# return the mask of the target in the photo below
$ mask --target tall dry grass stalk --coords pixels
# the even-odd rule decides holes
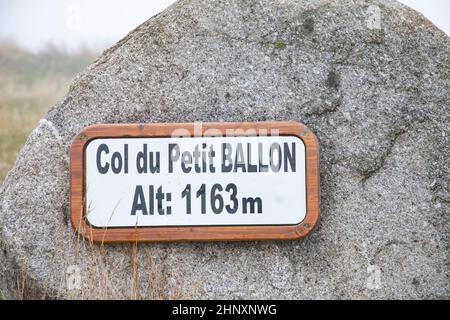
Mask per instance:
[[[167,291],[167,279],[165,278],[161,268],[155,261],[153,257],[146,255],[140,255],[139,244],[135,243],[119,245],[124,249],[122,253],[128,252],[128,260],[118,261],[116,266],[114,265],[116,256],[113,251],[117,249],[117,245],[111,246],[103,244],[97,244],[80,239],[75,242],[78,249],[77,254],[89,252],[89,267],[86,266],[82,273],[83,280],[80,290],[68,291],[67,299],[99,299],[114,300],[118,299],[137,300],[152,300],[188,298],[179,287],[172,292]],[[122,261],[122,267],[119,266]],[[125,251],[126,247],[130,248]]]

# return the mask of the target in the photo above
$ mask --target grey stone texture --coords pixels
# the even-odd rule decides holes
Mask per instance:
[[[365,298],[450,299],[449,263],[450,161],[450,38],[418,13],[396,2],[384,0],[355,1],[239,0],[181,0],[141,25],[104,53],[74,80],[67,94],[48,113],[32,133],[0,190],[0,290],[5,298],[268,298],[294,299]],[[320,140],[321,200],[321,219],[317,229],[305,240],[280,242],[270,241],[249,242],[95,245],[77,238],[69,222],[69,151],[72,139],[83,128],[91,124],[214,121],[267,121],[292,120],[307,124]]]

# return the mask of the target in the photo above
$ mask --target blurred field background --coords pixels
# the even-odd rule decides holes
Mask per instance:
[[[12,167],[19,151],[25,142],[30,132],[44,115],[66,92],[71,81],[76,74],[84,69],[99,54],[88,49],[80,49],[75,52],[66,52],[50,44],[38,52],[29,51],[10,41],[2,41],[0,45],[0,185],[4,179],[7,173]]]

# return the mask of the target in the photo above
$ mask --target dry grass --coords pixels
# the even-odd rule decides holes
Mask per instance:
[[[66,265],[61,269],[62,274],[55,274],[55,278],[61,279],[60,286],[57,292],[51,292],[42,287],[42,283],[33,282],[26,270],[15,270],[13,278],[15,282],[15,290],[14,297],[19,300],[38,299],[64,299],[75,300],[79,299],[86,300],[141,300],[190,299],[192,293],[201,290],[200,286],[193,286],[189,288],[189,292],[184,292],[178,283],[173,283],[166,276],[160,249],[153,250],[148,245],[136,243],[118,245],[114,246],[93,243],[76,237],[72,237],[66,252],[67,256],[62,258],[62,264],[60,260],[57,265]],[[78,268],[79,281],[75,287],[68,275],[63,272],[74,266]],[[56,235],[57,240],[63,235]]]
[[[140,244],[135,243],[119,245],[124,249],[128,249],[128,253],[124,250],[122,257],[128,257],[128,260],[122,260],[110,250],[111,246],[106,246],[102,244],[96,244],[82,239],[78,239],[75,244],[74,252],[76,257],[80,260],[82,255],[86,255],[90,256],[89,260],[82,271],[81,283],[81,287],[72,291],[68,291],[68,299],[123,300],[155,300],[188,298],[190,295],[183,294],[182,290],[177,287],[173,292],[167,289],[167,280],[164,276],[162,266],[158,264],[153,256],[146,250],[140,250]]]

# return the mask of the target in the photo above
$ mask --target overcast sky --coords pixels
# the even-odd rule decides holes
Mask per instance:
[[[10,39],[27,48],[35,51],[43,48],[46,44],[51,43],[69,50],[76,50],[82,45],[97,49],[103,49],[112,45],[134,28],[174,2],[174,0],[28,0],[0,0],[0,38]],[[436,25],[450,35],[450,0],[402,0],[400,1],[421,12]]]

